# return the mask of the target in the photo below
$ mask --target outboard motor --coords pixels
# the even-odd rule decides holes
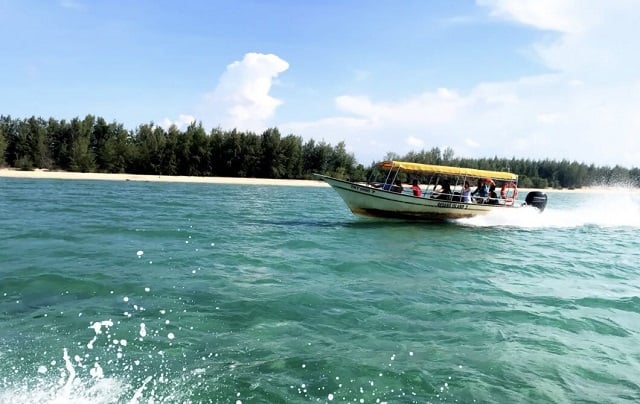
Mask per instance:
[[[546,207],[547,203],[547,194],[540,191],[532,191],[527,194],[525,200],[526,204],[538,208],[542,213]]]

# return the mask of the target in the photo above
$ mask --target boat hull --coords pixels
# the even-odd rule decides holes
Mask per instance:
[[[355,214],[363,216],[387,218],[415,219],[422,220],[441,220],[465,218],[486,214],[497,209],[506,209],[515,207],[517,205],[495,205],[468,203],[419,197],[408,194],[391,192],[365,185],[342,180],[322,175],[315,175],[330,185],[339,195],[351,211]]]

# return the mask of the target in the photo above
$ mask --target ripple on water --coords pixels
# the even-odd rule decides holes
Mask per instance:
[[[489,218],[494,222],[425,224],[406,221],[363,220],[353,217],[330,188],[255,187],[188,184],[16,181],[7,196],[21,207],[22,216],[0,210],[4,233],[0,235],[0,316],[3,326],[0,337],[0,401],[67,402],[297,402],[301,401],[368,402],[634,402],[640,400],[635,336],[640,332],[636,226],[609,221],[577,196],[555,196],[546,214],[520,218]]]

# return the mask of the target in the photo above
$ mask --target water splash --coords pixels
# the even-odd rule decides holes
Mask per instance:
[[[0,403],[95,403],[126,402],[132,404],[143,402],[192,402],[188,397],[191,393],[190,387],[202,376],[194,372],[187,372],[187,368],[173,369],[163,353],[174,344],[177,335],[170,331],[164,338],[160,335],[167,332],[166,327],[170,320],[148,319],[152,324],[136,321],[132,323],[126,320],[132,317],[125,315],[124,320],[115,321],[110,319],[91,321],[86,329],[91,330],[86,343],[73,342],[70,347],[62,347],[60,356],[56,355],[49,361],[43,363],[38,359],[34,362],[21,358],[19,364],[11,367],[13,375],[8,372],[0,376]],[[134,313],[142,315],[145,311],[141,306],[129,302],[130,298],[124,297],[121,301],[134,308]],[[122,334],[132,336],[131,344]],[[42,355],[48,355],[45,350]]]
[[[125,382],[112,378],[96,378],[83,380],[70,375],[65,381],[62,377],[58,382],[48,378],[41,379],[34,383],[33,381],[13,382],[10,387],[0,390],[0,402],[9,404],[18,403],[48,403],[53,404],[74,403],[78,404],[91,403],[101,404],[119,402],[127,390]],[[62,389],[58,383],[64,383]]]
[[[514,227],[534,229],[539,228],[573,228],[591,225],[603,227],[628,227],[635,228],[640,227],[640,194],[625,192],[614,192],[600,193],[586,193],[581,195],[578,203],[554,204],[554,194],[550,194],[550,202],[545,211],[541,214],[536,209],[500,209],[483,216],[457,220],[456,222],[467,226],[484,227]]]

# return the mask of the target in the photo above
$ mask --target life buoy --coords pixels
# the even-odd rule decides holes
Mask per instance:
[[[513,182],[506,182],[502,185],[500,194],[502,199],[504,200],[505,204],[509,205],[513,204],[514,200],[516,199],[518,194],[518,190],[516,184]],[[513,191],[512,195],[509,195],[509,189],[512,189]]]

